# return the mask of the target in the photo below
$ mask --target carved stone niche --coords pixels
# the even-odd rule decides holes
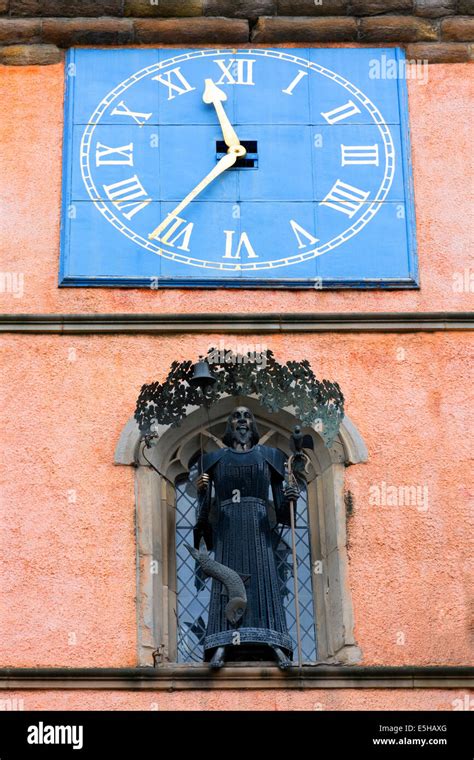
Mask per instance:
[[[261,435],[260,443],[277,447],[289,455],[289,439],[297,420],[291,408],[282,409],[278,414],[271,414],[261,407],[255,398],[227,396],[208,409],[191,407],[180,427],[160,426],[158,443],[145,453],[161,473],[163,478],[150,468],[140,453],[139,429],[133,417],[126,423],[116,447],[115,464],[135,467],[135,506],[136,510],[138,666],[153,666],[153,652],[159,652],[158,662],[176,662],[176,567],[175,544],[175,481],[188,473],[188,463],[203,444],[204,451],[213,451],[222,446],[219,436],[223,434],[227,417],[236,404],[248,406],[254,413]],[[338,435],[331,448],[327,448],[316,429],[307,428],[302,431],[312,433],[316,450],[312,451],[308,485],[308,502],[312,560],[322,560],[322,573],[315,573],[313,587],[319,662],[354,664],[360,661],[361,655],[353,636],[353,614],[346,543],[346,511],[344,499],[344,467],[368,461],[367,448],[353,423],[345,415]]]

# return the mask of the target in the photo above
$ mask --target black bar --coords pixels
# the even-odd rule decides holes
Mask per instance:
[[[102,758],[143,756],[148,749],[156,757],[187,751],[201,757],[204,752],[217,758],[226,758],[230,749],[238,750],[241,756],[251,758],[262,749],[268,758],[273,750],[279,757],[286,742],[294,754],[321,757],[322,751],[330,751],[332,757],[339,758],[344,751],[360,757],[386,758],[472,758],[472,749],[469,744],[469,729],[472,725],[472,716],[469,711],[435,712],[327,712],[323,711],[289,712],[231,712],[209,711],[172,712],[152,710],[148,712],[0,712],[0,760],[16,760],[20,758]]]

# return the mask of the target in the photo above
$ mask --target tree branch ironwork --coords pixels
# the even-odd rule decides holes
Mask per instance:
[[[190,360],[174,361],[164,382],[155,382],[143,385],[137,400],[135,417],[147,446],[156,438],[156,426],[161,425],[178,426],[186,416],[189,407],[198,406],[209,407],[225,396],[254,396],[262,406],[271,413],[278,413],[282,408],[290,407],[303,426],[315,426],[327,446],[331,445],[338,433],[344,414],[344,398],[338,382],[317,379],[308,360],[288,361],[284,364],[279,363],[270,349],[260,352],[257,363],[254,352],[238,353],[210,348],[205,358],[216,380],[213,386],[205,390],[193,386],[190,381],[193,376],[194,362]]]

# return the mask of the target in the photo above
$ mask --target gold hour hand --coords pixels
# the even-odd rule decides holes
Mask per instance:
[[[235,164],[239,155],[237,146],[233,146],[228,153],[223,156],[216,165],[206,176],[184,199],[173,211],[169,213],[156,229],[151,232],[148,236],[149,239],[153,239],[158,238],[161,233],[166,229],[172,220],[176,218],[210,183],[229,168]]]
[[[229,148],[238,149],[237,157],[245,156],[246,152],[245,147],[241,145],[240,141],[224,109],[223,104],[227,99],[226,93],[222,90],[210,79],[206,79],[203,97],[204,103],[213,105],[216,111],[217,115],[222,131],[225,143]]]

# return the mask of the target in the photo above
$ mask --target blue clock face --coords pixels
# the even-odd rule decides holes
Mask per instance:
[[[415,284],[406,135],[398,81],[370,77],[371,60],[380,59],[380,50],[269,50],[260,48],[243,50],[73,51],[69,65],[67,120],[72,121],[66,149],[62,284],[238,285],[324,286],[331,284],[389,283],[408,286]],[[394,58],[398,51],[384,51]]]

